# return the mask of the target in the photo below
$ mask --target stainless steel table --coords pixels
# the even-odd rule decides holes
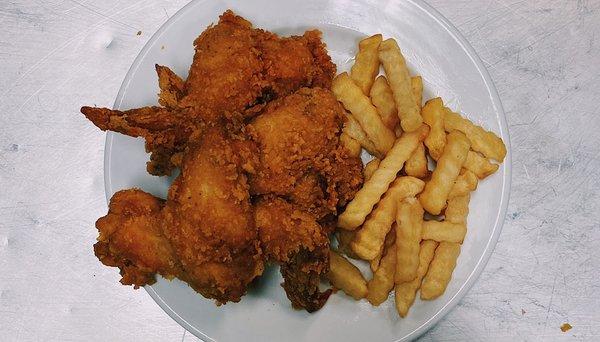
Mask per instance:
[[[187,0],[105,1],[64,0],[3,0],[0,4],[0,341],[82,340],[115,341],[191,341],[196,339],[167,316],[146,293],[119,285],[116,270],[101,266],[90,250],[97,233],[92,222],[106,211],[102,175],[104,135],[78,113],[79,106],[94,99],[97,106],[111,106],[127,69],[150,35]],[[485,272],[458,307],[421,339],[427,341],[525,340],[599,340],[600,332],[600,1],[577,1],[443,1],[430,2],[452,21],[475,47],[495,81],[507,113],[513,149],[513,188],[508,214],[500,240]],[[574,328],[562,333],[560,326],[568,321]]]

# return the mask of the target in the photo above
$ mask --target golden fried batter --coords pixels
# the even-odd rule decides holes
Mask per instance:
[[[250,177],[251,194],[274,194],[288,198],[296,205],[314,214],[316,218],[320,219],[331,213],[336,213],[336,207],[351,199],[362,183],[362,164],[359,158],[350,156],[340,144],[339,137],[345,118],[343,109],[329,90],[318,88],[303,88],[293,94],[269,103],[263,112],[248,125],[247,129],[253,140],[257,142],[260,150],[260,161],[258,171]]]
[[[185,95],[181,102],[181,107],[200,106],[212,109],[206,112],[205,121],[217,122],[224,112],[241,111],[254,105],[262,93],[262,63],[260,59],[260,52],[256,47],[259,31],[252,28],[253,24],[227,10],[220,18],[218,25],[212,26],[203,32],[194,42],[195,54],[185,86]]]
[[[282,38],[272,33],[254,28],[248,21],[227,11],[194,42],[195,56],[186,81],[164,66],[155,65],[159,81],[159,107],[146,107],[124,111],[84,107],[81,112],[102,130],[110,130],[145,139],[147,151],[151,153],[148,170],[153,175],[169,175],[174,168],[181,167],[181,173],[172,184],[166,202],[136,189],[117,192],[111,200],[108,214],[96,222],[100,235],[95,253],[104,264],[121,268],[122,283],[137,286],[154,283],[156,273],[168,278],[178,277],[206,297],[221,303],[240,300],[251,281],[262,273],[265,259],[279,263],[284,280],[283,286],[293,306],[312,312],[322,307],[331,291],[319,292],[320,277],[329,271],[329,235],[335,226],[337,211],[351,199],[362,183],[362,164],[359,158],[350,156],[339,140],[345,117],[344,110],[328,89],[336,70],[317,31],[307,31],[301,36]]]
[[[158,102],[161,105],[168,108],[176,108],[180,106],[179,103],[183,95],[185,82],[180,77],[167,67],[156,64],[155,66],[158,77],[158,81],[160,90]]]
[[[137,189],[119,191],[114,194],[110,201],[108,214],[97,220],[96,225],[99,231],[98,241],[94,246],[95,253],[102,263],[108,266],[119,267],[122,276],[121,283],[138,287],[155,282],[155,274],[159,273],[164,277],[170,279],[182,273],[181,266],[170,244],[163,234],[161,227],[161,211],[164,205],[164,201]]]
[[[147,166],[148,172],[154,175],[169,175],[174,167],[178,167],[181,160],[180,154],[190,138],[196,136],[203,123],[218,124],[242,116],[252,116],[260,112],[265,103],[274,98],[288,95],[301,87],[323,86],[328,88],[336,70],[321,40],[321,32],[309,31],[302,36],[282,38],[270,32],[252,28],[251,23],[227,10],[220,18],[219,23],[206,29],[194,42],[195,54],[188,78],[185,82],[166,67],[156,65],[160,89],[159,102],[163,107],[146,107],[123,112],[101,108],[82,107],[82,113],[102,130],[112,130],[123,134],[146,139],[146,150],[152,154]],[[146,127],[145,121],[151,121],[152,127]],[[144,121],[139,121],[141,115]]]
[[[97,227],[100,233],[99,241],[95,246],[96,254],[105,265],[120,267],[122,276],[122,283],[139,286],[154,283],[156,272],[168,278],[177,277],[187,282],[197,291],[206,297],[215,299],[219,303],[238,301],[245,292],[249,283],[263,271],[263,259],[250,201],[246,176],[242,173],[243,165],[250,163],[248,149],[244,142],[229,139],[216,127],[205,133],[198,145],[191,146],[183,161],[181,173],[170,188],[166,203],[140,190],[127,190],[116,193],[111,201],[109,214],[98,220]]]
[[[284,281],[283,286],[289,299],[292,303],[293,307],[305,309],[310,313],[323,307],[332,290],[321,293],[319,289],[320,277],[329,271],[329,239],[312,215],[298,209],[281,198],[269,196],[260,199],[256,205],[255,215],[256,223],[263,248],[267,258],[280,264]]]
[[[247,159],[249,147],[244,142],[225,139],[219,128],[213,128],[204,134],[197,147],[192,146],[183,159],[181,174],[170,187],[168,199],[163,211],[164,231],[179,258],[193,288],[208,298],[214,298],[221,302],[230,301],[239,301],[250,281],[263,272],[263,265],[257,232],[255,227],[248,189],[247,179],[243,172],[244,165],[253,162]]]

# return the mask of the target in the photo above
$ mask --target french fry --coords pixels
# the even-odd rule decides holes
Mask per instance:
[[[461,246],[457,243],[441,242],[436,249],[433,259],[425,276],[421,285],[420,296],[422,300],[429,300],[437,298],[444,293],[451,278],[458,257],[460,253]]]
[[[378,48],[382,40],[382,34],[377,34],[359,41],[359,50],[356,56],[354,64],[351,69],[350,76],[355,83],[357,84],[364,94],[368,96],[376,76],[379,72]]]
[[[363,173],[365,181],[366,181],[371,178],[371,177],[375,171],[379,167],[380,161],[380,159],[376,158],[374,158],[366,164],[363,170]]]
[[[430,127],[430,131],[424,142],[425,146],[427,146],[429,153],[434,160],[438,160],[443,152],[446,141],[446,134],[444,128],[444,121],[445,111],[442,99],[438,97],[427,101],[421,112],[424,122]]]
[[[371,214],[357,233],[351,244],[352,250],[361,258],[365,260],[371,260],[376,257],[384,242],[386,235],[390,230],[396,216],[397,205],[399,200],[410,196],[414,196],[423,190],[424,183],[422,180],[412,177],[400,177],[395,180]],[[376,172],[372,179],[376,176]]]
[[[355,231],[351,231],[342,229],[337,229],[336,236],[338,243],[338,251],[347,256],[353,259],[359,259],[359,257],[354,253],[350,247],[350,242],[354,239],[355,235]]]
[[[380,265],[373,275],[373,277],[367,284],[368,290],[367,299],[373,306],[378,306],[386,300],[394,286],[394,273],[396,269],[396,260],[395,243],[384,249],[384,254],[381,260]]]
[[[429,267],[430,263],[434,256],[435,250],[438,245],[437,242],[430,240],[425,240],[420,243],[419,260],[419,265],[417,271],[417,276],[413,281],[396,284],[395,289],[395,297],[396,309],[401,317],[406,317],[407,314],[415,299],[417,291],[421,285],[421,282]]]
[[[454,197],[467,195],[471,192],[476,190],[478,183],[478,179],[476,175],[472,172],[463,168],[453,185],[448,197],[450,199]]]
[[[391,229],[388,233],[385,238],[384,244],[378,253],[376,257],[369,262],[370,266],[372,272],[375,272],[378,268],[385,248],[388,248],[395,243],[396,235],[396,223],[394,222]]]
[[[347,256],[354,259],[359,259],[359,257],[354,253],[350,247],[350,243],[354,240],[356,231],[347,230],[343,229],[337,229],[338,250]],[[365,181],[369,179],[377,168],[379,166],[380,160],[375,158],[368,162],[363,171]],[[387,236],[386,238],[386,244],[387,242]],[[380,263],[377,261],[377,265]],[[394,237],[395,240],[395,234]]]
[[[469,120],[464,118],[459,114],[452,111],[446,108],[444,123],[445,130],[448,132],[455,130],[459,131],[466,135],[470,142],[473,150],[481,153],[486,157],[501,162],[504,160],[507,152],[503,141],[494,133],[474,124]]]
[[[431,179],[426,185],[424,190],[419,197],[420,202],[425,210],[434,215],[438,215],[446,205],[447,198],[457,178],[468,153],[470,145],[469,141],[464,134],[457,132],[451,132],[447,138],[447,143],[442,154],[439,159],[437,165],[432,174]]]
[[[388,39],[380,43],[379,50],[379,59],[383,66],[390,86],[393,92],[394,98],[398,112],[402,129],[406,132],[411,132],[419,129],[423,121],[421,116],[419,107],[413,95],[411,81],[405,60],[397,43],[394,39]]]
[[[372,155],[379,157],[383,156],[376,150],[374,143],[369,139],[357,120],[350,114],[346,113],[347,120],[344,124],[343,132],[347,135],[360,143],[360,145]]]
[[[474,173],[479,179],[483,179],[490,175],[494,173],[498,170],[499,166],[498,164],[491,163],[489,160],[482,156],[477,152],[469,151],[463,167],[468,170]]]
[[[422,236],[421,234],[423,240],[433,240],[439,242],[445,242],[462,243],[466,234],[467,229],[465,223],[453,223],[449,221],[424,221],[422,228]]]
[[[362,148],[360,143],[345,133],[340,134],[340,143],[349,151],[350,155],[354,156],[359,157],[362,151]]]
[[[334,78],[331,89],[335,96],[360,124],[367,136],[373,143],[376,150],[384,156],[393,145],[396,138],[394,132],[385,126],[378,113],[376,108],[372,105],[370,100],[352,80],[347,73],[342,73]]]
[[[363,186],[356,194],[354,198],[347,206],[345,210],[338,218],[338,227],[350,230],[354,230],[364,222],[367,215],[372,211],[373,207],[387,190],[389,186],[394,180],[397,174],[402,168],[405,162],[410,156],[427,134],[428,130],[427,126],[423,124],[422,128],[414,132],[403,134],[396,142],[390,150],[370,179],[365,182]]]
[[[411,89],[416,102],[418,107],[421,108],[422,106],[423,84],[421,76],[413,76],[415,77],[411,77]]]
[[[362,275],[359,269],[343,257],[334,251],[330,251],[330,270],[328,274],[329,282],[335,287],[343,291],[350,296],[357,300],[365,297],[368,292],[366,281]]]
[[[420,143],[417,148],[406,162],[404,168],[407,175],[422,179],[426,177],[429,173],[428,168],[428,160],[427,160],[425,148],[423,143]]]
[[[419,253],[422,230],[424,210],[417,199],[412,196],[403,200],[398,206],[396,217],[397,228],[396,229],[396,264],[395,283],[399,283],[411,281],[417,277],[417,271],[419,263]]]
[[[398,114],[394,100],[393,93],[384,75],[380,75],[375,80],[371,88],[370,93],[371,101],[376,108],[382,120],[387,127],[393,130],[398,125],[399,119]]]
[[[467,218],[469,211],[469,206],[470,196],[468,193],[467,195],[454,197],[449,199],[445,212],[445,216],[444,220],[452,223],[461,224],[466,224]]]

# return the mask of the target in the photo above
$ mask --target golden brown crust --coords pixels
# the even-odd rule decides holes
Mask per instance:
[[[157,175],[170,175],[172,170],[179,166],[178,159],[173,159],[179,153],[183,152],[191,136],[200,131],[204,126],[198,117],[202,116],[199,109],[193,108],[180,109],[176,110],[159,107],[145,107],[123,111],[83,106],[80,111],[100,129],[113,131],[131,136],[144,138],[146,151],[151,153],[150,160],[147,164],[147,169],[150,174]]]
[[[179,106],[179,102],[183,95],[184,87],[184,81],[171,70],[167,67],[156,64],[155,67],[157,72],[160,91],[158,101],[160,105],[169,108],[176,108]]]
[[[281,264],[281,270],[284,280],[283,286],[289,299],[295,308],[302,308],[310,312],[316,311],[322,307],[328,298],[330,291],[322,293],[319,290],[320,277],[329,271],[329,239],[313,216],[306,212],[299,210],[281,198],[271,196],[267,196],[260,199],[256,205],[255,216],[256,223],[265,255],[271,260]]]
[[[224,137],[219,128],[213,128],[206,132],[198,145],[191,146],[183,161],[181,174],[171,186],[164,213],[164,230],[189,277],[191,286],[205,296],[224,302],[228,300],[238,301],[252,279],[261,274],[263,269],[262,258],[249,197],[247,180],[242,167],[247,161],[240,157],[234,143]]]
[[[352,198],[362,183],[362,162],[341,146],[339,137],[345,118],[343,109],[328,89],[336,70],[317,31],[307,31],[304,35],[282,38],[269,32],[253,28],[248,21],[228,11],[221,16],[218,24],[210,27],[196,39],[194,60],[187,80],[183,80],[167,67],[156,65],[159,82],[159,107],[146,107],[124,111],[84,107],[81,112],[102,130],[110,130],[145,139],[147,151],[151,153],[148,170],[151,174],[166,175],[179,166],[182,172],[172,184],[166,202],[139,190],[128,190],[114,194],[108,215],[98,220],[99,241],[95,246],[96,253],[103,263],[120,268],[124,284],[140,286],[154,282],[156,274],[183,279],[201,294],[220,303],[239,301],[251,281],[263,272],[265,258],[280,263],[284,281],[283,286],[294,307],[312,312],[323,306],[331,291],[319,292],[320,276],[329,271],[329,235],[335,227],[337,210]]]
[[[219,24],[208,27],[194,42],[195,52],[188,78],[184,81],[167,67],[156,65],[160,90],[158,102],[165,107],[146,107],[123,112],[100,108],[82,107],[82,113],[103,130],[110,130],[136,137],[143,137],[146,141],[146,150],[152,154],[147,171],[154,175],[169,175],[173,169],[179,166],[182,154],[188,141],[202,130],[202,123],[222,124],[238,117],[251,117],[257,115],[269,100],[292,93],[301,87],[329,86],[335,72],[335,67],[327,53],[319,31],[308,31],[302,36],[283,38],[269,32],[253,28],[251,23],[228,10],[220,17]]]
[[[111,198],[108,214],[97,220],[96,225],[99,232],[98,242],[94,246],[95,254],[103,264],[120,268],[122,277],[121,283],[137,287],[154,283],[156,272],[167,278],[172,278],[181,273],[181,267],[171,246],[162,233],[159,216],[165,202],[140,190],[132,189],[118,192]]]
[[[345,118],[343,109],[329,90],[318,88],[302,88],[294,94],[269,103],[262,114],[253,120],[247,128],[252,139],[257,142],[260,152],[260,165],[256,173],[250,176],[250,193],[255,194],[274,194],[290,198],[293,203],[314,214],[318,220],[336,211],[336,207],[351,198],[362,183],[362,163],[359,158],[350,156],[340,143],[339,138]]]
[[[172,185],[166,202],[139,190],[127,190],[116,193],[111,200],[109,214],[98,220],[97,226],[100,233],[99,241],[95,246],[96,254],[105,265],[120,267],[122,276],[122,283],[140,286],[154,282],[156,273],[168,278],[177,277],[187,282],[198,292],[221,303],[240,300],[250,282],[263,272],[263,259],[249,195],[247,180],[243,172],[243,165],[253,162],[245,158],[251,153],[237,153],[252,148],[238,139],[228,137],[218,128],[209,129],[198,144],[190,147],[183,161],[181,173]]]

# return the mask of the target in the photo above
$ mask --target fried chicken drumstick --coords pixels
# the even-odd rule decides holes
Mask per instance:
[[[304,35],[282,38],[270,32],[253,28],[251,23],[227,10],[220,18],[219,23],[206,29],[194,42],[195,54],[187,79],[183,80],[166,67],[156,65],[160,89],[159,102],[163,107],[147,107],[125,111],[112,110],[103,108],[83,107],[81,112],[102,130],[110,130],[135,137],[143,137],[146,142],[146,151],[152,153],[147,168],[149,173],[155,175],[168,175],[181,163],[181,155],[188,141],[203,123],[219,123],[223,120],[238,116],[245,117],[255,115],[269,100],[290,94],[302,87],[329,87],[336,70],[321,40],[321,32],[308,30]]]

